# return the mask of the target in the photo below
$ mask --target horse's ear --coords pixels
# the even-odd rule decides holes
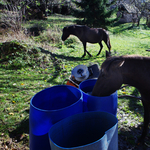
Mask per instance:
[[[113,63],[112,63],[114,67],[120,67],[124,64],[125,60],[122,58],[117,58],[119,59],[114,59]]]
[[[64,30],[67,30],[68,28],[68,26],[64,27]]]
[[[107,71],[109,71],[110,67],[111,69],[115,69],[121,67],[122,67],[125,61],[123,58],[113,57],[115,58],[112,57],[109,61],[109,63],[107,67]]]
[[[106,58],[111,57],[111,55],[107,50],[106,53]]]

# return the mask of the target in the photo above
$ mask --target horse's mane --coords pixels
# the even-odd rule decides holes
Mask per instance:
[[[114,56],[107,58],[110,60],[111,59],[112,60],[119,59],[132,60],[150,60],[150,57],[145,56],[133,55],[125,55],[121,56]]]
[[[150,57],[141,56],[137,55],[125,55],[121,56],[115,56],[109,57],[105,60],[105,64],[109,70],[110,65],[114,62],[117,61],[121,61],[119,60],[124,61],[126,62],[130,60],[135,61],[145,61],[146,63],[149,62],[148,65],[150,62]]]
[[[145,56],[133,55],[125,55],[120,57],[123,57],[121,58],[125,59],[132,60],[130,59],[135,60],[150,60],[150,57]]]

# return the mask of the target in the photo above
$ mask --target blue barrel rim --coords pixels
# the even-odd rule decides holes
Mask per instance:
[[[83,91],[82,90],[81,88],[80,88],[83,83],[84,81],[84,83],[89,81],[97,81],[97,79],[89,79],[82,81],[79,85],[79,89],[85,94],[89,95],[90,94],[86,93]],[[100,96],[101,97],[104,98],[106,98],[117,94],[117,91],[115,91],[115,92],[108,96]],[[91,97],[95,97],[99,98],[99,97],[99,96],[96,96],[90,95]],[[96,83],[97,82],[95,82],[95,83]]]
[[[42,90],[37,93],[32,97],[30,101],[30,105],[34,108],[40,111],[47,112],[51,112],[60,111],[68,108],[71,107],[77,103],[82,100],[83,102],[83,94],[81,90],[77,88],[70,85],[54,85],[56,86],[49,87]],[[34,106],[32,102],[35,96],[44,91],[51,88],[56,88],[57,87],[64,87],[73,88],[80,92],[80,96],[81,95],[79,99],[74,103],[66,107],[60,109],[48,110],[39,108],[35,106]]]
[[[58,122],[53,125],[48,132],[48,134],[49,140],[53,142],[53,144],[60,148],[67,149],[65,150],[70,149],[81,148],[86,146],[90,146],[89,145],[97,143],[99,141],[104,138],[105,134],[114,127],[118,124],[118,120],[116,116],[108,112],[102,111],[92,111],[90,112],[86,112],[75,114],[66,118],[62,120],[61,120]],[[103,113],[108,114],[114,117],[116,122],[111,128],[104,132],[104,135],[102,136],[103,137],[91,143],[84,145],[74,147],[70,147],[70,148],[60,146],[53,141],[50,136],[50,131],[54,128],[52,127],[56,125],[55,124],[58,124],[64,120],[65,120],[72,117],[82,114],[86,114],[87,113],[94,113],[92,114],[97,113]]]
[[[72,149],[81,148],[86,146],[87,147],[92,144],[94,144],[98,142],[99,141],[104,138],[105,132],[102,138],[95,141],[91,143],[84,145],[74,147],[66,148],[68,147],[63,147],[58,145],[54,142],[53,141],[54,140],[49,139],[53,142],[53,144],[62,149],[66,149],[64,150],[70,149],[68,150]],[[48,134],[49,134],[49,133],[48,132]],[[49,135],[49,137],[50,137],[50,136]]]

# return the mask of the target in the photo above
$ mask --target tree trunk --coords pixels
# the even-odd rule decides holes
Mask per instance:
[[[137,25],[138,27],[140,25],[140,21],[142,17],[142,12],[141,14],[138,18]]]

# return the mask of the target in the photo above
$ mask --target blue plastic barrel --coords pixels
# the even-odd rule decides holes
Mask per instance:
[[[64,119],[53,125],[49,132],[49,136],[51,148],[51,150],[118,150],[118,122],[117,118],[113,115],[109,113],[105,112],[95,111],[93,112],[86,112],[74,115]]]
[[[116,116],[117,114],[117,102],[118,100],[117,91],[109,96],[101,97],[92,96],[91,94],[94,86],[97,80],[98,79],[89,79],[84,81],[79,84],[79,88],[82,90],[83,94],[83,102],[84,112],[89,111],[105,111],[111,113]]]
[[[57,122],[65,118],[78,113],[82,113],[83,111],[83,98],[81,90],[78,89],[72,86],[64,85],[57,85],[59,86],[54,86],[43,90],[33,96],[30,103],[29,125],[30,146],[30,150],[50,150],[50,147],[48,133],[49,129]]]

